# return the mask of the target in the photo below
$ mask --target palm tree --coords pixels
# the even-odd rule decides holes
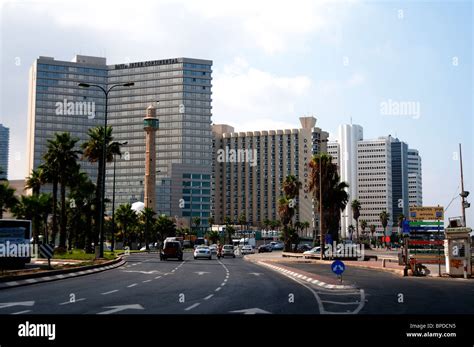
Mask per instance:
[[[281,196],[278,201],[278,212],[281,223],[283,225],[283,229],[281,233],[281,238],[285,245],[285,251],[289,252],[291,249],[291,229],[293,229],[289,222],[293,219],[294,212],[294,208],[290,208],[290,199],[284,196]]]
[[[197,216],[192,218],[192,226],[194,225],[195,228],[198,229],[201,223],[201,218]]]
[[[73,221],[72,222],[71,233],[75,235],[78,248],[85,248],[87,254],[92,252],[92,243],[97,244],[98,240],[94,238],[92,222],[92,215],[96,205],[95,196],[95,184],[90,179],[86,173],[78,171],[70,177],[69,183],[70,187],[70,193],[69,195],[70,201],[74,201],[75,208],[71,208]]]
[[[210,231],[207,233],[207,237],[211,242],[213,244],[217,243],[217,242],[220,238],[219,232],[217,231]]]
[[[43,184],[48,183],[52,183],[52,236],[51,240],[54,245],[56,240],[56,236],[58,232],[58,212],[57,214],[58,201],[57,197],[58,193],[58,185],[59,169],[57,157],[56,152],[56,147],[52,144],[48,144],[48,149],[45,155],[43,156],[44,162],[40,167],[41,169],[41,174],[40,179]]]
[[[403,229],[403,223],[405,219],[405,215],[402,213],[398,216],[397,223],[399,229],[398,231],[399,235],[401,232],[402,227]]]
[[[10,187],[8,180],[4,182],[0,183],[0,219],[4,218],[3,217],[3,212],[8,210],[14,208],[15,206],[18,202],[17,198],[15,196],[15,189]]]
[[[147,207],[141,212],[140,216],[140,220],[143,222],[144,226],[144,232],[145,246],[147,251],[149,251],[149,235],[156,220],[154,216],[156,215],[156,212],[151,208]]]
[[[66,211],[66,186],[68,185],[68,181],[71,175],[78,170],[78,166],[77,162],[78,156],[81,152],[74,149],[79,139],[71,137],[70,133],[66,132],[62,133],[56,133],[53,140],[48,140],[48,146],[50,145],[54,147],[55,160],[57,163],[59,171],[60,197],[61,212],[60,221],[60,233],[59,248],[66,248],[67,231],[66,226],[67,222]]]
[[[389,213],[385,210],[381,212],[379,216],[383,229],[383,235],[386,236],[386,228],[388,224],[388,222],[390,218],[390,213]],[[385,243],[385,238],[384,241]]]
[[[43,177],[42,169],[40,166],[37,170],[32,170],[30,175],[26,180],[25,188],[27,189],[31,189],[33,195],[38,195],[40,192],[41,185],[43,184],[42,175]]]
[[[165,215],[160,215],[157,220],[155,224],[156,230],[159,236],[161,242],[163,242],[166,237],[172,237],[176,235],[176,225],[173,220]]]
[[[359,236],[359,222],[358,222],[360,215],[360,210],[361,206],[360,202],[356,199],[352,201],[351,205],[353,213],[353,217],[356,222],[356,240],[358,240]]]
[[[371,238],[371,244],[373,241],[374,234],[376,230],[376,226],[373,224],[371,224],[369,228],[370,228]]]
[[[230,225],[226,225],[226,232],[228,237],[229,243],[230,244],[232,244],[232,237],[235,233],[235,229],[232,225],[228,224]]]
[[[119,142],[113,141],[112,131],[112,127],[108,126],[105,131],[103,126],[100,126],[89,129],[88,132],[89,139],[81,145],[83,152],[83,157],[92,163],[98,163],[98,172],[96,184],[96,195],[95,200],[98,205],[105,202],[101,201],[102,187],[101,173],[104,165],[103,160],[104,136],[104,131],[106,136],[105,142],[106,156],[106,162],[112,162],[114,155],[121,155],[121,143]],[[96,208],[95,223],[95,234],[99,235],[100,218],[104,218],[100,214],[101,209],[100,206]]]
[[[12,211],[15,217],[19,219],[26,219],[32,221],[32,225],[33,237],[36,243],[38,243],[42,227],[45,227],[45,242],[47,242],[47,219],[52,210],[52,202],[51,195],[43,193],[43,194],[28,196],[21,196],[19,203],[14,207]]]
[[[364,235],[365,233],[365,229],[366,229],[368,225],[366,219],[365,221],[364,219],[360,221],[360,226],[362,230],[362,234]],[[364,237],[365,239],[365,236]]]
[[[322,188],[322,206],[323,214],[320,218],[320,239],[321,247],[324,247],[324,237],[326,228],[335,240],[338,238],[339,225],[341,212],[345,209],[348,201],[348,196],[347,192],[348,184],[340,181],[340,177],[337,169],[337,165],[332,163],[332,156],[322,153],[313,157],[309,164],[310,169],[309,188],[314,194],[314,197],[320,207],[320,188]],[[313,240],[315,244],[316,239]]]
[[[299,196],[299,191],[302,185],[302,184],[295,175],[287,175],[285,179],[282,184],[282,190],[285,196],[290,197],[288,198],[293,199]]]
[[[310,226],[310,223],[308,221],[304,221],[303,223],[302,221],[302,227],[305,231],[306,236],[307,234],[307,230]]]
[[[210,216],[208,219],[209,228],[212,228],[212,225],[214,225],[215,221],[214,217]]]
[[[138,217],[135,211],[131,209],[131,204],[127,203],[128,204],[121,204],[115,212],[115,217],[117,224],[122,230],[124,246],[130,241],[128,233],[130,229],[134,227],[138,221]]]

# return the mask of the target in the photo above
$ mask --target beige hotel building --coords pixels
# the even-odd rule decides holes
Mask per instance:
[[[214,213],[215,223],[223,223],[224,218],[228,217],[237,224],[240,214],[245,214],[248,226],[261,226],[265,219],[278,220],[278,199],[282,194],[281,187],[285,177],[291,174],[297,176],[302,183],[295,215],[295,221],[303,222],[307,221],[311,224],[309,229],[301,232],[301,237],[311,239],[314,231],[318,228],[318,217],[314,212],[312,193],[308,190],[309,180],[309,169],[308,165],[313,155],[326,151],[328,134],[316,126],[316,117],[300,117],[301,128],[295,129],[241,132],[235,132],[233,127],[223,124],[213,124],[213,151],[214,155],[212,173],[213,190],[212,207]]]

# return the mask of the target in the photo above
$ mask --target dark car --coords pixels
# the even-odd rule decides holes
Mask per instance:
[[[272,252],[273,249],[271,244],[265,244],[267,245],[262,245],[258,247],[258,253]]]
[[[299,244],[297,247],[297,252],[304,252],[308,251],[312,249],[312,247],[306,244]]]
[[[163,248],[160,253],[160,260],[166,260],[169,258],[176,258],[181,261],[183,260],[183,253],[182,249],[181,242],[177,241],[165,241],[163,247]]]

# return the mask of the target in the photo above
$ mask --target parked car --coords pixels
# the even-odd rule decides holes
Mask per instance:
[[[255,252],[254,247],[250,245],[245,245],[247,246],[243,246],[241,251],[242,255],[249,254],[254,254]]]
[[[176,258],[181,261],[183,260],[183,253],[181,243],[178,241],[165,241],[163,245],[163,248],[160,252],[160,260],[166,260],[169,258]]]
[[[265,244],[258,247],[258,253],[272,252],[273,248],[271,244]]]
[[[304,258],[315,257],[320,257],[321,252],[321,248],[322,247],[318,246],[316,247],[315,247],[310,250],[303,252],[303,254]]]
[[[224,245],[222,249],[222,257],[229,256],[233,256],[231,257],[235,258],[235,253],[234,246],[229,244],[230,245]]]
[[[272,245],[272,249],[275,250],[282,250],[284,249],[284,245],[283,243],[275,242],[271,242],[270,244]]]
[[[198,245],[194,251],[194,259],[203,258],[211,260],[212,258],[212,254],[211,250],[208,246],[200,245],[199,247]]]
[[[303,252],[308,251],[312,249],[312,247],[306,244],[299,244],[297,247],[297,251],[299,252]]]
[[[183,248],[192,248],[192,244],[190,240],[184,240],[183,243]]]

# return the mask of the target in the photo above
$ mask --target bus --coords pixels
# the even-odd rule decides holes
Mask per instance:
[[[32,232],[31,227],[31,220],[12,220],[0,219],[0,268],[23,268],[26,263],[30,263],[32,254],[31,239]]]

